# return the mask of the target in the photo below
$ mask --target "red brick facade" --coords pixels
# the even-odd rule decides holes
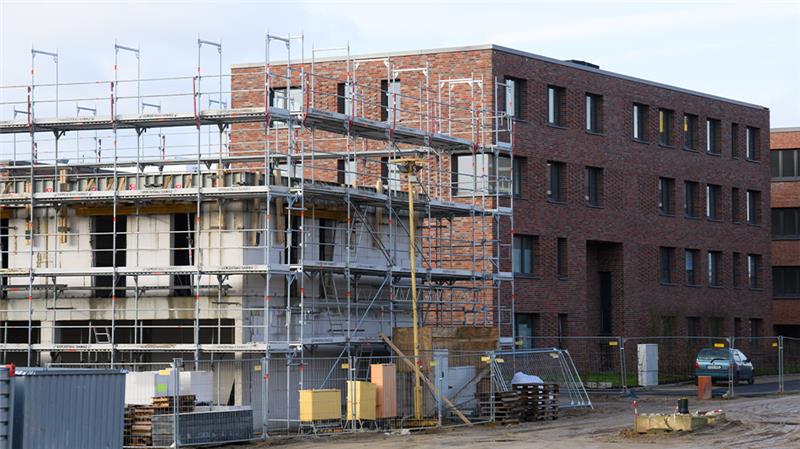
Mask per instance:
[[[776,291],[776,297],[772,300],[773,310],[773,320],[776,333],[800,338],[800,298],[779,298]],[[772,208],[800,208],[800,177],[794,180],[774,179],[772,183],[771,198]],[[772,266],[777,268],[784,267],[800,267],[800,239],[777,239],[772,242]],[[783,150],[800,150],[800,127],[791,129],[773,129],[770,135],[770,144],[772,152],[777,152]]]
[[[482,96],[461,86],[454,91],[456,100],[493,110],[494,81],[512,77],[518,80],[520,116],[514,123],[514,150],[522,174],[520,195],[514,200],[514,234],[537,236],[535,268],[533,276],[515,278],[517,314],[534,314],[534,335],[658,335],[665,332],[664,323],[672,323],[668,332],[686,336],[688,317],[701,318],[703,334],[712,333],[709,322],[723,323],[712,332],[732,335],[738,322],[743,336],[768,333],[772,326],[770,307],[770,188],[768,147],[769,111],[765,108],[634,79],[574,63],[567,63],[498,47],[474,48],[389,55],[398,68],[428,67],[432,87],[437,80],[470,77],[483,79]],[[233,106],[263,105],[263,79],[251,76],[264,71],[256,65],[233,68],[233,90],[252,88],[252,94],[233,95]],[[557,203],[548,200],[548,160],[565,164],[564,200]],[[599,207],[586,205],[586,167],[602,168],[602,202]],[[564,95],[562,104],[563,121],[560,126],[547,125],[547,86],[557,86]],[[377,90],[388,75],[383,61],[367,62],[358,70],[358,83],[374,83]],[[262,150],[247,143],[259,140],[259,126],[234,128],[231,144],[241,152]],[[668,216],[659,213],[659,177],[674,178],[674,215]],[[585,95],[600,95],[600,133],[585,130]],[[697,182],[699,218],[684,218],[684,181]],[[698,250],[696,286],[684,283],[684,252],[686,248]],[[696,117],[696,150],[683,150],[683,113]],[[671,283],[660,283],[660,247],[674,248]],[[342,61],[316,63],[315,72],[343,82],[346,78]],[[718,155],[705,152],[706,118],[718,120]],[[647,106],[643,139],[633,140],[633,103]],[[705,218],[706,184],[719,186],[717,219]],[[670,145],[659,145],[659,108],[671,110]],[[404,93],[416,96],[423,79],[417,72],[400,75]],[[719,286],[708,286],[708,251],[719,252]],[[758,224],[746,223],[746,191],[761,192],[756,205]],[[759,255],[758,288],[748,287],[747,255]],[[566,238],[565,273],[557,274],[557,239]],[[754,161],[745,157],[746,130],[749,126],[756,132]],[[733,286],[733,254],[738,253],[738,284]],[[511,242],[508,226],[501,226],[500,239]],[[738,206],[732,211],[732,191],[738,188]],[[605,283],[608,300],[604,305],[600,297]],[[330,95],[337,93],[333,80],[329,84]],[[377,116],[379,109],[366,108],[367,113]]]

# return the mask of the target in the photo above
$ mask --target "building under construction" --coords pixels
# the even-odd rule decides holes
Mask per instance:
[[[425,58],[351,57],[349,48],[304,50],[302,36],[266,36],[264,61],[223,71],[221,44],[197,39],[198,70],[190,77],[141,78],[139,49],[116,44],[114,80],[59,83],[57,54],[33,49],[30,85],[2,87],[2,169],[0,183],[2,279],[0,346],[7,361],[25,365],[52,363],[100,363],[122,366],[168,361],[177,356],[197,360],[314,356],[347,357],[354,354],[387,354],[382,338],[413,325],[472,329],[492,347],[511,333],[513,287],[509,244],[500,237],[510,235],[513,178],[510,120],[493,106],[504,103],[505,84],[466,67],[450,67]]]

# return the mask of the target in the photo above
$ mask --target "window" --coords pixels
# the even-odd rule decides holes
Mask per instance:
[[[758,128],[750,127],[746,127],[745,131],[746,131],[745,141],[746,147],[746,157],[748,160],[755,161],[759,159],[759,137],[760,131]]]
[[[752,224],[759,224],[761,216],[760,210],[761,204],[760,192],[752,190],[747,190],[746,195],[746,205],[747,207],[746,214],[747,223]]]
[[[328,219],[319,219],[319,260],[324,261],[333,261],[334,259],[335,238],[336,230],[336,221]]]
[[[706,218],[713,220],[717,220],[719,213],[719,199],[721,190],[721,186],[709,184],[706,187]]]
[[[523,185],[523,175],[525,171],[526,163],[526,158],[521,158],[515,157],[513,160],[512,169],[513,173],[512,184],[512,194],[518,197],[522,195]]]
[[[701,326],[701,317],[687,317],[687,336],[691,337],[695,337],[700,336]]]
[[[401,113],[401,83],[399,79],[392,80],[381,80],[381,121],[394,122],[399,122]]]
[[[699,215],[698,211],[699,195],[699,185],[697,182],[689,181],[685,181],[685,216],[688,218],[697,218]]]
[[[586,101],[586,130],[590,132],[598,133],[602,132],[602,112],[603,96],[587,93],[585,101]]]
[[[180,213],[172,215],[172,244],[171,265],[176,266],[189,266],[194,264],[195,244],[194,240],[195,236],[195,214]],[[192,295],[194,275],[189,274],[173,274],[171,281],[171,296],[187,297]]]
[[[523,105],[522,101],[524,97],[524,90],[525,84],[524,80],[510,77],[505,77],[505,92],[506,114],[510,117],[518,119],[522,118]]]
[[[671,135],[672,131],[673,111],[664,109],[659,109],[659,142],[661,145],[670,146],[672,143],[672,137]]]
[[[722,253],[718,251],[708,251],[708,282],[710,286],[718,287],[722,285],[720,277],[720,262],[722,255]]]
[[[661,316],[661,331],[660,336],[675,336],[676,320],[676,316]]]
[[[774,297],[785,298],[800,298],[800,266],[777,266],[772,269],[773,277],[773,293]]]
[[[720,337],[724,335],[724,326],[723,319],[719,317],[708,317],[707,320],[708,331],[707,335],[714,337]]]
[[[731,191],[731,214],[732,222],[737,223],[741,222],[740,205],[740,196],[739,189],[734,187]]]
[[[675,191],[675,180],[671,178],[665,178],[659,178],[659,210],[662,215],[674,215],[675,211],[674,205]]]
[[[398,165],[390,162],[389,157],[383,157],[381,160],[381,181],[382,185],[390,190],[396,191],[401,190],[402,186],[401,183],[403,176]]]
[[[499,188],[500,193],[507,194],[513,193],[518,196],[521,192],[522,184],[521,170],[519,166],[520,160],[515,157],[513,169],[509,155],[500,155],[496,166],[494,155],[490,154],[463,154],[451,156],[451,164],[454,196],[465,196],[496,193]],[[512,168],[514,172],[514,177],[512,185]]]
[[[731,271],[732,277],[732,286],[735,288],[739,288],[741,285],[741,254],[735,251],[732,255],[732,267]]]
[[[565,92],[565,88],[554,86],[548,86],[547,91],[547,123],[556,126],[564,126]]]
[[[669,247],[659,247],[659,271],[660,273],[659,278],[661,283],[666,284],[674,284],[674,278],[675,252],[675,248]]]
[[[750,344],[755,343],[756,339],[760,338],[761,336],[762,320],[754,318],[750,320],[750,339],[751,337]]]
[[[711,154],[720,154],[720,143],[719,145],[720,135],[719,131],[720,127],[720,123],[719,120],[711,119],[710,118],[706,120],[706,151]]]
[[[534,338],[539,326],[539,314],[523,313],[516,313],[515,316],[516,325],[517,347],[521,349],[530,349],[534,347]]]
[[[127,226],[127,216],[119,215],[116,219],[116,237],[114,234],[115,224],[112,216],[92,216],[92,232],[91,236],[92,262],[92,267],[126,267]],[[126,297],[126,276],[116,276],[116,285],[114,285],[114,275],[99,275],[93,276],[94,298]]]
[[[558,333],[559,341],[558,343],[560,348],[564,348],[564,337],[568,336],[568,314],[558,314],[557,321]]]
[[[736,123],[731,123],[731,157],[736,160],[739,156],[740,141],[739,132],[739,125]]]
[[[771,162],[771,175],[773,180],[782,179],[800,179],[800,149],[790,149],[788,150],[775,150],[770,152]]]
[[[633,139],[641,141],[647,141],[647,118],[648,107],[645,105],[635,103],[633,106]]]
[[[535,275],[536,261],[538,249],[538,237],[527,235],[514,235],[513,240],[512,266],[514,274],[529,275]]]
[[[685,281],[687,285],[698,285],[699,283],[698,269],[697,265],[698,259],[698,255],[699,251],[695,249],[685,249]]]
[[[548,185],[547,196],[550,201],[557,202],[564,202],[566,194],[565,190],[566,176],[566,164],[561,162],[551,161],[547,161],[548,171]]]
[[[559,279],[566,279],[568,275],[568,253],[567,238],[557,238],[557,252],[556,257],[557,261],[557,275]]]
[[[270,90],[269,98],[270,106],[282,109],[287,109],[291,112],[298,112],[302,111],[303,105],[303,95],[301,87],[290,87],[287,97],[287,88],[283,88],[274,88]],[[286,122],[274,121],[272,126],[275,127],[287,126]]]
[[[761,266],[761,255],[749,254],[747,257],[747,261],[748,277],[749,287],[753,289],[761,288],[760,274]]]
[[[358,173],[357,161],[353,159],[337,159],[337,183],[340,185],[345,185],[355,187],[357,183]]]
[[[776,208],[772,210],[772,234],[774,239],[800,239],[800,208]]]
[[[697,121],[697,116],[690,114],[684,114],[683,131],[684,129],[684,148],[690,150],[696,150]]]
[[[596,167],[586,167],[587,183],[587,189],[586,200],[588,205],[596,207],[602,206],[603,198],[603,174],[604,172],[602,168]]]
[[[337,112],[348,115],[353,115],[353,105],[352,84],[348,83],[337,83]]]

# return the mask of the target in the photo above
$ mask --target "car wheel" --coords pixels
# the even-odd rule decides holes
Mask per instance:
[[[747,382],[748,384],[749,385],[753,385],[755,382],[755,376],[753,373]]]

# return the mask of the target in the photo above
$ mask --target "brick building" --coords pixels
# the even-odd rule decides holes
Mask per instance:
[[[514,226],[500,226],[481,238],[503,241],[498,258],[513,266],[515,291],[501,296],[515,305],[515,334],[519,337],[625,335],[721,335],[758,336],[771,329],[770,298],[770,237],[768,145],[769,111],[764,107],[612,73],[582,61],[563,61],[492,45],[368,55],[356,59],[357,82],[377,90],[362,113],[391,120],[386,98],[395,93],[413,95],[430,86],[436,99],[449,95],[480,108],[501,110],[513,117],[513,164],[505,163],[514,176]],[[250,92],[232,100],[234,107],[263,105],[263,63],[234,65],[231,90]],[[316,85],[316,93],[328,88],[331,102],[346,96],[347,65],[341,57],[315,61],[314,74],[330,77],[329,85]],[[453,196],[458,198],[465,172],[476,169],[470,155],[450,161]],[[234,127],[232,146],[242,152],[260,150],[246,145],[258,128]],[[505,164],[490,157],[478,162],[485,173]],[[466,87],[445,81],[467,78],[480,81]],[[402,120],[413,122],[418,118],[404,109]],[[340,102],[339,111],[347,113],[345,102]],[[427,72],[407,70],[424,67]]]
[[[800,337],[800,181],[800,128],[778,128],[771,130],[771,157],[772,187],[771,191],[773,240],[772,247],[773,305],[773,316],[774,330],[777,335]]]

